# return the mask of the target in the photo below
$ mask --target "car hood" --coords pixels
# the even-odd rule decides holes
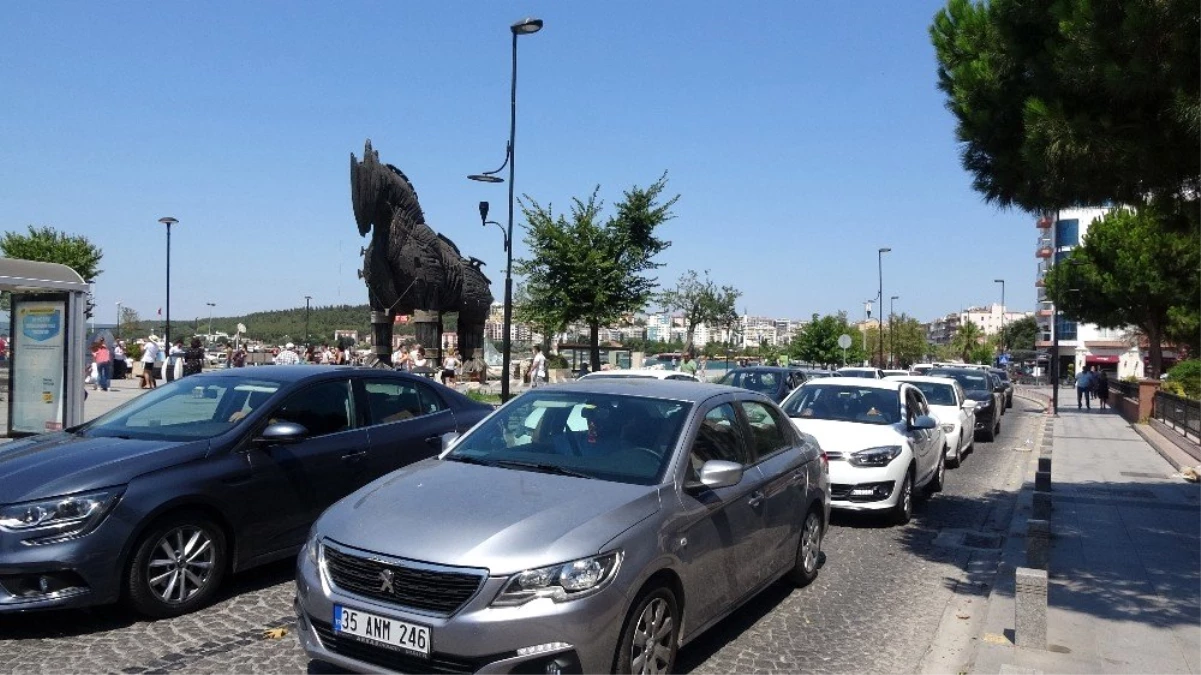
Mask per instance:
[[[487,568],[496,576],[593,555],[617,535],[660,509],[659,488],[475,465],[430,458],[391,473],[343,499],[325,512],[315,527],[316,533],[347,545],[382,554],[445,565]]]
[[[989,401],[993,400],[994,393],[988,391],[974,390],[965,391],[966,398],[977,401]]]
[[[25,438],[0,447],[0,504],[9,504],[123,484],[142,474],[203,457],[208,449],[208,440],[186,442],[137,440],[108,437],[79,437],[67,431]]]
[[[827,452],[852,452],[872,447],[903,444],[907,438],[898,430],[897,425],[878,425],[843,421],[799,418],[790,418],[797,429],[816,438],[822,449]]]

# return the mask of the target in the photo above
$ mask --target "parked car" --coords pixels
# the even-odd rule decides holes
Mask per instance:
[[[974,440],[976,402],[968,399],[960,384],[954,379],[943,377],[905,376],[890,378],[911,384],[921,391],[929,406],[931,414],[938,420],[947,440],[947,459],[953,467],[960,466],[965,453],[971,450]]]
[[[940,368],[929,371],[928,375],[935,377],[950,377],[960,384],[968,398],[977,402],[975,410],[975,434],[980,436],[983,440],[991,442],[1000,433],[1003,410],[1003,396],[990,373],[976,369],[966,368]]]
[[[764,393],[775,402],[781,401],[793,390],[806,380],[806,376],[800,370],[784,367],[760,366],[734,369],[726,373],[717,383]]]
[[[781,576],[803,586],[816,577],[829,511],[827,467],[817,442],[796,432],[778,407],[764,394],[717,385],[638,379],[583,380],[524,393],[462,437],[439,459],[425,460],[382,478],[335,504],[317,520],[297,567],[298,640],[310,657],[355,671],[454,672],[672,672],[677,650]]]
[[[924,363],[919,363],[911,366],[909,373],[913,375],[925,375],[930,370],[934,368],[934,364]]]
[[[816,378],[831,377],[835,375],[834,371],[828,370],[808,368],[800,368],[798,369],[805,377],[806,381]]]
[[[909,371],[904,369],[884,369],[882,372],[884,377],[895,376],[905,376],[909,375]]]
[[[1013,408],[1014,385],[1010,378],[1007,370],[1000,368],[993,368],[988,371],[997,376],[1004,388],[1005,400],[1005,409]]]
[[[226,574],[296,555],[312,522],[327,506],[381,475],[441,452],[443,435],[465,431],[493,410],[446,387],[399,372],[314,366],[219,370],[190,376],[161,386],[86,424],[61,432],[35,436],[0,446],[0,595],[0,612],[105,604],[120,600],[152,618],[174,616],[196,610],[211,598]]]
[[[598,379],[631,378],[642,379],[677,380],[695,382],[701,382],[696,376],[686,373],[662,369],[647,369],[602,370],[588,373],[577,379]]]
[[[940,491],[944,485],[947,441],[920,390],[907,382],[845,377],[836,377],[807,382],[791,394],[781,405],[798,430],[815,438],[829,457],[832,507],[836,509],[885,512],[896,523],[907,523],[912,513],[912,497],[915,490],[928,494]]]
[[[852,377],[872,379],[881,379],[885,376],[881,369],[872,367],[844,367],[835,371],[835,377]]]

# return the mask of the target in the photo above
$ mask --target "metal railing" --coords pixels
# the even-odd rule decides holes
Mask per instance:
[[[1201,438],[1201,401],[1194,400],[1161,391],[1157,391],[1154,398],[1153,407],[1153,417],[1172,427],[1183,434],[1190,434],[1195,438]]]
[[[1135,401],[1139,401],[1139,384],[1136,382],[1127,382],[1114,379],[1110,381],[1109,385],[1111,390],[1117,392],[1121,397]]]

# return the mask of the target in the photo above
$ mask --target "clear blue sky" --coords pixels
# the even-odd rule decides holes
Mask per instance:
[[[667,170],[672,191],[681,194],[659,277],[668,286],[688,269],[709,270],[716,281],[742,289],[739,311],[796,319],[845,309],[856,319],[877,289],[877,247],[892,247],[884,262],[885,297],[900,295],[895,308],[926,320],[968,305],[1000,301],[996,278],[1006,278],[1009,306],[1029,310],[1034,300],[1034,218],[983,204],[959,164],[953,122],[936,87],[936,63],[926,30],[940,2],[832,3],[786,2],[691,2],[280,2],[128,3],[48,2],[10,4],[0,25],[0,92],[0,231],[23,231],[32,223],[87,236],[105,252],[96,290],[100,321],[114,321],[118,300],[150,319],[164,303],[165,232],[156,219],[170,215],[181,221],[172,229],[172,319],[207,317],[211,301],[218,316],[289,307],[366,302],[358,275],[360,245],[349,202],[348,158],[370,137],[383,160],[401,167],[414,182],[428,221],[469,255],[483,258],[497,298],[502,297],[504,261],[500,231],[480,228],[477,202],[490,199],[494,218],[504,216],[506,186],[471,183],[464,176],[500,166],[508,133],[510,23],[527,15],[545,19],[543,32],[519,40],[517,190],[560,209],[597,186],[610,205],[632,184],[647,185]]]

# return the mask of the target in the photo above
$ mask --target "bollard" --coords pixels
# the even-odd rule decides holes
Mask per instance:
[[[1019,567],[1015,572],[1015,642],[1016,646],[1045,650],[1047,646],[1047,601],[1048,579],[1046,571]]]
[[[1049,474],[1051,471],[1051,457],[1047,456],[1040,456],[1038,459],[1038,472],[1045,472]]]
[[[1049,520],[1052,509],[1052,498],[1050,492],[1035,492],[1033,495],[1033,503],[1032,518],[1038,520]]]
[[[1046,570],[1048,565],[1050,542],[1050,534],[1049,521],[1042,519],[1029,519],[1028,523],[1027,538],[1027,563],[1031,568]]]
[[[1035,490],[1037,492],[1051,492],[1051,473],[1048,471],[1036,471]]]

